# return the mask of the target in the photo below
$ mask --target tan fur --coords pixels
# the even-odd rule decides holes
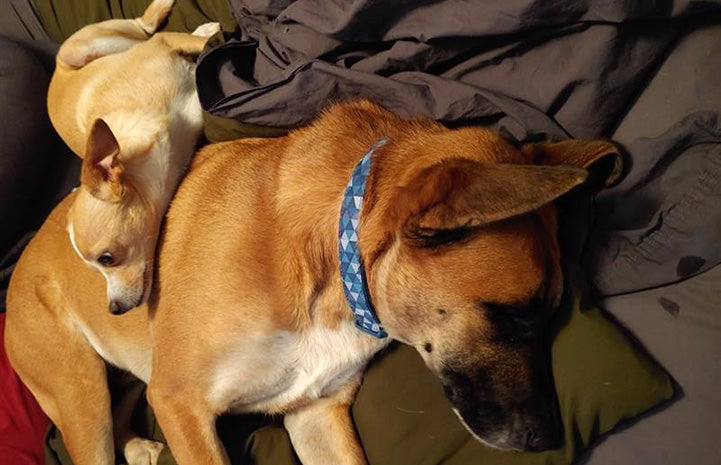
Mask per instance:
[[[58,133],[71,149],[83,159],[80,193],[70,212],[68,228],[78,253],[89,265],[99,270],[107,279],[109,307],[116,313],[126,311],[147,299],[152,281],[153,260],[159,227],[173,193],[194,151],[202,130],[202,116],[194,82],[194,63],[187,58],[197,56],[203,49],[208,37],[218,30],[217,24],[203,25],[193,34],[167,32],[154,34],[156,30],[169,13],[174,0],[154,0],[140,19],[112,20],[86,26],[74,34],[60,46],[48,95],[49,116]],[[100,264],[98,260],[103,253],[109,253],[114,259],[111,265]],[[122,239],[113,234],[121,228],[124,235]]]
[[[340,200],[354,165],[381,136],[390,141],[375,153],[362,214],[361,245],[371,294],[378,315],[391,337],[415,346],[444,384],[450,383],[446,368],[472,375],[479,366],[489,366],[488,383],[504,387],[498,403],[521,428],[534,419],[537,412],[516,410],[516,403],[535,394],[529,359],[537,356],[532,349],[493,339],[494,323],[482,307],[489,304],[529,306],[529,312],[550,311],[560,297],[562,281],[553,207],[547,202],[584,180],[577,167],[529,168],[523,154],[490,130],[480,128],[451,131],[429,121],[405,121],[368,102],[336,105],[311,126],[279,139],[250,139],[212,145],[198,153],[173,202],[159,248],[157,278],[149,305],[115,319],[97,309],[103,307],[102,281],[84,268],[61,233],[62,217],[79,193],[70,196],[58,207],[25,252],[12,279],[8,298],[7,349],[13,365],[63,432],[76,465],[109,465],[111,461],[91,459],[73,443],[108,444],[107,434],[99,434],[110,420],[101,357],[149,382],[149,399],[178,464],[229,464],[215,427],[216,416],[228,411],[282,413],[296,451],[305,465],[335,463],[362,465],[366,462],[348,413],[366,362],[387,343],[354,329],[338,272],[337,237]],[[438,211],[436,228],[458,228],[458,216],[487,218],[458,239],[427,247],[428,234],[420,238],[406,233],[430,210]],[[473,432],[495,447],[553,447],[550,440],[534,443],[513,425],[500,425],[498,430]],[[486,184],[460,175],[454,182],[440,166],[452,166],[459,159],[471,164]],[[492,220],[468,196],[490,195],[494,200]],[[418,193],[419,173],[427,173],[430,192]],[[519,173],[512,188],[500,193],[508,173]],[[82,396],[69,380],[86,378]],[[53,366],[53,376],[46,378],[46,366]],[[606,154],[616,154],[612,146],[606,143]],[[77,351],[70,364],[65,357]],[[63,419],[72,414],[73,426]],[[541,179],[537,186],[524,182]]]

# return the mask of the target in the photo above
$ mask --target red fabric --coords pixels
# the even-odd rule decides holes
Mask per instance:
[[[44,437],[49,421],[30,392],[18,377],[11,367],[5,351],[4,344],[5,313],[0,313],[0,465],[42,465],[44,461]]]

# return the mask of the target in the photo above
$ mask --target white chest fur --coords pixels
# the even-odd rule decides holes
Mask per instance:
[[[290,406],[324,396],[332,393],[360,374],[371,356],[388,344],[388,339],[379,340],[358,330],[349,320],[334,329],[313,327],[301,333],[280,332],[272,337],[258,338],[240,338],[237,345],[214,367],[209,395],[209,402],[221,411],[230,409],[235,412],[279,412]]]

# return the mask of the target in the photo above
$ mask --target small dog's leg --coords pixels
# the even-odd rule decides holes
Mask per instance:
[[[320,465],[325,464],[346,465],[367,465],[366,459],[350,416],[350,400],[345,396],[340,397],[324,398],[285,416],[284,424],[289,433],[293,446],[303,465]]]
[[[57,55],[58,61],[72,68],[80,68],[100,57],[122,52],[134,45],[145,40],[154,33],[169,13],[175,0],[155,0],[148,7],[141,17],[133,19],[114,19],[88,25],[76,32],[61,45]]]
[[[163,432],[173,456],[179,465],[231,465],[216,429],[216,415],[208,409],[201,396],[196,393],[182,392],[162,387],[157,383],[158,374],[155,370],[148,391],[148,399],[153,408],[157,421]]]
[[[115,444],[116,450],[122,451],[128,465],[156,465],[161,451],[165,447],[162,443],[139,437],[131,430],[130,424],[133,411],[143,391],[144,385],[137,381],[135,384],[128,386],[123,390],[121,399],[113,410]]]

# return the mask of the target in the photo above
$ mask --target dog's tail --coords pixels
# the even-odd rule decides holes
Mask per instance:
[[[58,62],[72,68],[80,68],[100,57],[123,52],[138,43],[146,40],[155,33],[170,12],[175,0],[154,0],[147,8],[141,17],[133,19],[114,19],[88,25],[76,32],[61,45],[57,57]]]

